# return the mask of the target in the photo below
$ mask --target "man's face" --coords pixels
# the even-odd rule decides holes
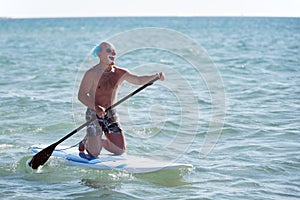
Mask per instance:
[[[114,65],[114,63],[116,56],[116,52],[114,46],[108,43],[104,43],[103,45],[102,43],[102,49],[103,49],[100,54],[100,59],[103,59],[101,60],[108,63],[106,64],[113,65]]]

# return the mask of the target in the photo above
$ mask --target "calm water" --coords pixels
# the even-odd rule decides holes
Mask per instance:
[[[256,199],[300,199],[300,59],[300,18],[79,18],[75,19],[0,19],[0,96],[0,117],[0,191],[2,199]],[[201,153],[204,142],[212,125],[214,92],[207,84],[207,80],[187,60],[191,58],[188,45],[180,45],[180,51],[186,52],[185,56],[174,55],[174,51],[163,51],[159,49],[139,49],[121,56],[117,64],[139,74],[150,74],[160,70],[166,73],[168,79],[164,82],[159,82],[125,102],[118,107],[123,127],[126,133],[128,146],[128,154],[157,157],[161,159],[194,164],[193,170],[173,170],[141,174],[129,174],[124,172],[87,169],[67,166],[60,160],[52,159],[38,172],[30,169],[26,163],[32,156],[28,149],[31,145],[53,143],[83,123],[83,108],[78,102],[75,96],[82,73],[95,61],[89,55],[93,46],[103,40],[132,29],[147,27],[158,27],[176,31],[188,37],[204,48],[217,68],[224,97],[219,103],[224,106],[225,112],[221,117],[224,121],[223,127],[216,127],[221,133],[209,154],[204,157]],[[63,145],[74,145],[85,135],[83,130],[66,141]],[[118,97],[124,96],[138,87],[125,83]],[[168,41],[160,41],[163,47]],[[179,42],[175,37],[173,44]]]

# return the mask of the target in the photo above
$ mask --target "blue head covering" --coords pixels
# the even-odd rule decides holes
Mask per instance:
[[[103,48],[101,47],[103,46],[98,45],[93,49],[92,54],[94,57],[98,57],[98,52],[101,52]]]

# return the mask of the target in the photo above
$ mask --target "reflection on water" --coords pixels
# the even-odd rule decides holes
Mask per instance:
[[[139,174],[135,174],[135,178],[136,177],[140,179],[143,179],[144,181],[148,181],[155,184],[167,187],[171,187],[187,185],[190,184],[184,178],[186,177],[185,176],[191,173],[192,169],[188,168],[183,168],[185,169],[166,169],[154,172],[144,173]]]

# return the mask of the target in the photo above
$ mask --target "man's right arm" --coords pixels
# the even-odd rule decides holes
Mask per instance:
[[[91,94],[93,85],[92,75],[90,71],[87,71],[84,76],[81,83],[78,94],[78,98],[80,102],[81,102],[88,107],[92,109],[94,109],[95,105],[95,99],[93,94]]]
[[[93,72],[91,71],[87,71],[82,80],[78,94],[78,98],[80,102],[81,102],[88,107],[96,111],[97,115],[100,117],[106,114],[105,111],[105,109],[99,105],[98,104],[96,108],[95,101],[95,95],[94,95],[96,91],[93,90],[96,90],[94,83],[95,77],[93,77]]]

